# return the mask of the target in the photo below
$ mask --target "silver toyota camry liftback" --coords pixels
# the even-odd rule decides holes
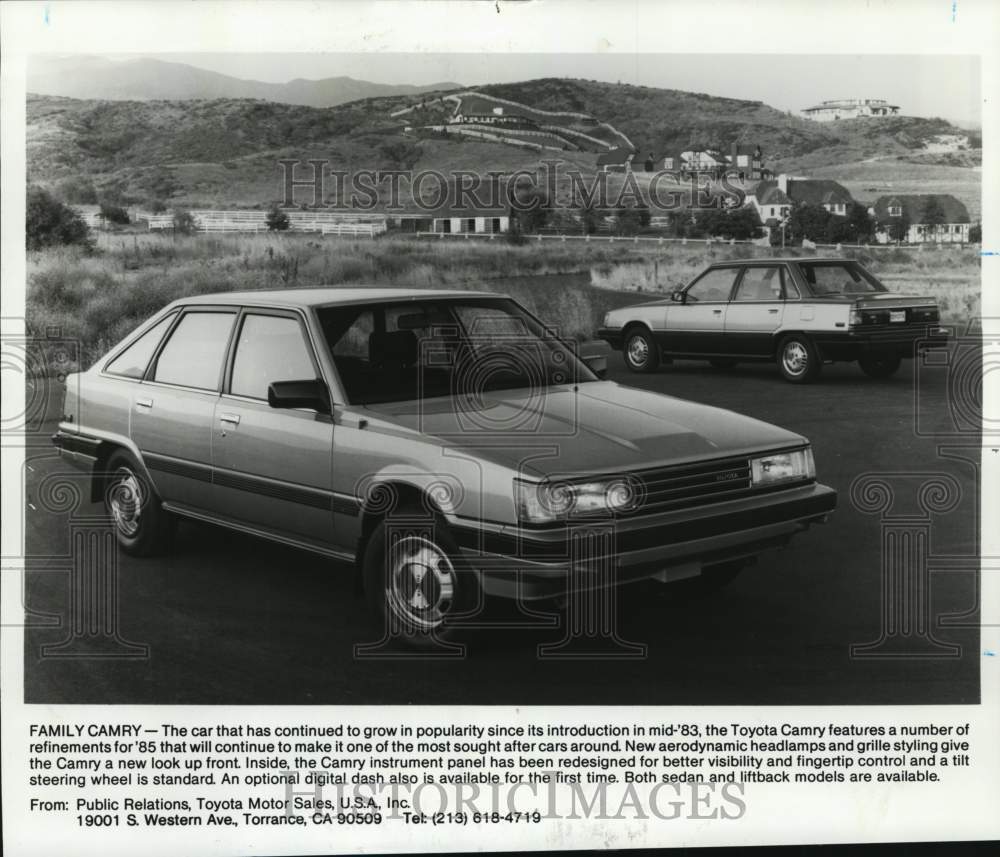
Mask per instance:
[[[547,326],[507,296],[478,292],[361,288],[319,288],[218,294],[186,298],[168,305],[87,370],[68,377],[62,418],[53,439],[62,456],[90,474],[91,500],[105,502],[122,551],[144,556],[167,549],[177,518],[195,519],[327,555],[355,573],[378,621],[408,643],[426,644],[455,631],[489,597],[557,600],[571,590],[594,590],[648,577],[666,583],[691,577],[706,588],[724,582],[768,548],[778,547],[834,510],[837,493],[818,482],[807,438],[746,416],[604,381],[602,358],[584,361]]]

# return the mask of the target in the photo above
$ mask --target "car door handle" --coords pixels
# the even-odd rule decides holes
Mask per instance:
[[[220,422],[224,423],[228,423],[234,425],[238,425],[240,421],[240,416],[236,414],[220,414]]]
[[[712,314],[719,315],[723,312],[722,311],[721,309],[714,309]]]
[[[135,402],[136,408],[150,409],[153,405],[153,398],[143,397],[141,398],[136,398]]]
[[[767,311],[771,314],[776,314],[780,311],[776,308],[772,308]]]

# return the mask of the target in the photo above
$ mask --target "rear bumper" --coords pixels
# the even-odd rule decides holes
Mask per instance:
[[[488,530],[470,525],[452,526],[466,562],[480,573],[484,591],[497,596],[530,600],[562,595],[569,589],[598,589],[653,577],[665,582],[695,575],[705,566],[756,555],[765,550],[783,546],[796,534],[821,521],[836,507],[837,493],[827,486],[813,484],[765,495],[726,502],[695,509],[678,510],[632,519],[597,522],[544,530],[510,527]]]
[[[947,348],[950,341],[950,330],[936,326],[894,330],[888,326],[877,330],[862,332],[851,331],[840,334],[820,333],[813,337],[825,360],[851,361],[870,355],[891,355],[903,358],[912,358],[918,353],[930,349]]]

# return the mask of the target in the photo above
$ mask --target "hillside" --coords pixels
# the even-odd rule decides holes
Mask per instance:
[[[35,57],[29,62],[26,85],[30,93],[95,100],[169,100],[254,99],[316,107],[329,107],[361,99],[459,88],[459,84],[442,82],[425,86],[379,84],[342,76],[315,80],[295,79],[285,83],[271,83],[234,77],[185,64],[145,58],[116,62],[99,57],[73,56],[61,58]]]
[[[467,169],[476,171],[528,169],[555,155],[587,172],[593,170],[598,152],[629,139],[644,157],[649,151],[658,156],[688,148],[727,148],[737,141],[761,146],[769,169],[836,177],[840,165],[871,164],[871,171],[887,170],[908,184],[917,184],[932,170],[941,175],[941,154],[933,154],[936,141],[962,132],[943,120],[901,116],[878,120],[855,120],[819,125],[762,104],[672,90],[576,80],[544,79],[524,83],[482,86],[460,91],[381,96],[325,108],[243,99],[140,101],[100,101],[29,95],[27,103],[28,179],[63,190],[90,178],[98,194],[112,192],[138,204],[156,198],[168,203],[203,206],[261,205],[280,196],[278,158],[325,158],[337,169]],[[537,120],[535,149],[499,142],[503,129],[495,128],[493,138],[472,139],[445,129],[460,101],[484,111],[498,99],[519,103],[521,115]],[[954,191],[975,210],[979,201],[968,197],[980,178],[971,154],[954,156],[950,169],[962,187]],[[866,173],[862,189],[880,184]]]

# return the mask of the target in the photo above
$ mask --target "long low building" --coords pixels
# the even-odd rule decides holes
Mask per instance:
[[[819,104],[802,110],[803,117],[815,121],[824,122],[835,121],[843,119],[868,118],[876,118],[899,114],[899,106],[890,104],[883,99],[861,98],[853,99],[840,99],[823,101]]]

